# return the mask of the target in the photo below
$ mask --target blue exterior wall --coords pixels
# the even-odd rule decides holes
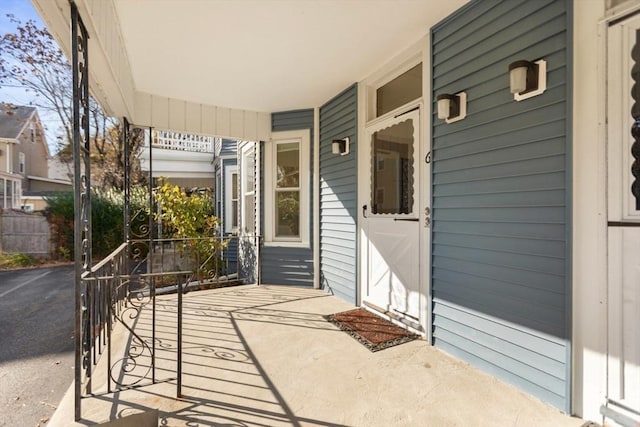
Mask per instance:
[[[261,247],[261,282],[268,284],[279,284],[304,285],[313,286],[313,276],[314,272],[313,263],[313,210],[312,205],[313,197],[309,197],[309,203],[308,212],[310,212],[309,222],[310,238],[310,244],[308,248],[268,246]],[[309,150],[310,154],[310,171],[313,171],[313,148],[314,144],[313,135],[314,113],[313,109],[291,111],[272,113],[272,132],[309,129],[311,137]],[[312,195],[312,183],[310,178],[309,194]],[[262,221],[265,215],[260,215]],[[262,184],[265,179],[260,179]],[[263,165],[261,171],[265,170]]]
[[[237,156],[237,141],[232,139],[222,138],[222,143],[220,152],[219,156],[221,157],[232,156]]]
[[[237,140],[222,138],[219,152],[213,161],[216,178],[216,187],[215,191],[216,197],[216,214],[220,220],[220,227],[221,235],[228,239],[229,242],[227,247],[223,252],[222,257],[224,268],[223,274],[237,273],[238,243],[237,238],[230,238],[231,234],[225,231],[227,223],[232,218],[227,218],[225,214],[226,210],[226,200],[227,192],[232,190],[226,187],[226,172],[229,167],[237,165]]]
[[[357,212],[357,86],[354,84],[328,102],[320,108],[320,258],[321,284],[323,288],[351,303],[355,303],[357,299],[357,256],[356,247],[357,231],[356,226]],[[332,140],[347,137],[350,137],[350,154],[343,156],[332,154]]]
[[[433,226],[432,245],[433,342],[436,346],[566,411],[570,411],[570,341],[571,321],[570,235],[571,69],[571,3],[563,0],[486,0],[473,2],[432,29],[432,100],[439,94],[466,91],[468,98],[467,119],[447,125],[434,114],[432,118],[432,187]],[[509,90],[508,64],[517,60],[536,60],[541,58],[547,60],[547,91],[541,95],[517,103]]]

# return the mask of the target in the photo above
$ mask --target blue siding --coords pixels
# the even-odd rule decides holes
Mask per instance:
[[[321,282],[323,287],[345,300],[355,304],[357,288],[356,264],[357,164],[357,85],[353,85],[331,100],[320,109],[320,244]],[[350,137],[350,153],[345,156],[332,155],[332,140],[346,137]]]
[[[231,156],[236,156],[237,154],[237,141],[235,140],[230,139],[222,138],[222,143],[220,153],[220,157]]]
[[[227,235],[228,246],[223,251],[223,274],[232,274],[238,272],[238,238],[235,236]]]
[[[472,3],[432,29],[432,100],[439,94],[466,91],[468,98],[467,119],[447,125],[435,115],[432,119],[433,222],[432,251],[433,338],[435,345],[566,411],[570,411],[570,268],[568,236],[569,191],[568,187],[570,130],[568,97],[570,82],[570,12],[565,1],[551,0],[485,0]],[[545,94],[520,102],[515,102],[509,91],[508,65],[515,60],[545,58],[548,66],[548,85]]]
[[[306,248],[294,248],[267,246],[261,248],[261,279],[263,283],[270,284],[313,285],[313,210],[312,206],[313,200],[312,196],[309,199],[309,213],[310,246]],[[310,170],[313,170],[313,135],[314,113],[313,109],[298,110],[274,113],[272,115],[272,132],[309,129],[311,137],[310,158]],[[312,195],[312,180],[310,178],[309,194]],[[264,167],[260,170],[264,171]]]

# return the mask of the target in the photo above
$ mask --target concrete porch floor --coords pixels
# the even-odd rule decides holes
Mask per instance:
[[[323,315],[353,309],[353,305],[314,289],[264,285],[245,286],[188,293],[184,296],[183,357],[183,398],[176,399],[176,381],[171,380],[135,389],[83,399],[82,421],[73,423],[73,385],[47,426],[90,425],[152,409],[159,409],[159,425],[166,426],[558,426],[580,426],[584,421],[563,414],[558,410],[430,346],[424,341],[415,341],[373,353],[348,335],[324,320]],[[158,298],[157,329],[157,380],[175,377],[176,294]],[[123,382],[140,379],[149,363],[141,358],[138,365],[122,378]],[[150,337],[150,318],[147,311],[135,326],[139,334]]]

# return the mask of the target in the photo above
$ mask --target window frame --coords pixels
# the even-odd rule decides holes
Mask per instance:
[[[19,156],[18,167],[18,173],[22,174],[26,174],[26,156],[24,152],[19,152],[18,158]]]
[[[265,246],[294,247],[310,247],[310,209],[309,205],[310,195],[310,177],[311,173],[310,160],[310,129],[273,132],[271,140],[265,143],[265,169],[264,173],[265,183],[265,207],[264,211],[265,219]],[[298,184],[299,198],[299,236],[293,237],[276,236],[276,217],[275,210],[276,192],[281,191],[293,191],[289,188],[281,189],[276,188],[277,172],[277,148],[279,144],[298,143],[299,149],[299,180]]]
[[[253,220],[253,229],[247,228],[247,217],[248,213],[246,203],[246,198],[253,195],[254,210],[256,210],[258,201],[256,188],[258,184],[256,177],[258,175],[256,172],[258,158],[256,154],[258,148],[253,144],[246,144],[239,149],[241,166],[240,181],[239,200],[240,209],[238,221],[239,221],[239,233],[243,235],[253,235],[257,232],[258,226],[258,212],[254,211]],[[253,175],[253,189],[247,192],[248,174]],[[247,161],[249,157],[253,157],[254,166],[253,170],[246,169]]]
[[[411,49],[397,61],[382,68],[368,78],[363,85],[364,103],[365,107],[364,112],[364,125],[368,126],[371,124],[395,114],[399,111],[403,111],[408,105],[412,105],[420,103],[428,90],[430,82],[425,76],[425,66],[428,67],[428,63],[425,59],[423,50],[416,45]],[[418,64],[422,64],[422,73],[423,77],[422,86],[422,95],[414,100],[410,101],[405,104],[400,106],[393,110],[381,115],[377,115],[377,90],[409,71]]]
[[[226,233],[237,233],[239,224],[239,212],[236,218],[236,225],[233,224],[233,201],[236,200],[236,211],[239,205],[240,195],[240,178],[237,165],[230,165],[225,167],[224,188],[224,195],[221,196],[224,198],[224,229]],[[236,175],[237,179],[237,192],[235,200],[233,196],[233,175]],[[255,187],[254,189],[254,196],[255,194]]]

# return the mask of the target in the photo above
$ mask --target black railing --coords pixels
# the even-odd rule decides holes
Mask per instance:
[[[182,239],[132,240],[121,245],[108,256],[82,275],[81,284],[85,302],[82,317],[80,356],[83,368],[76,371],[76,381],[80,388],[80,398],[94,396],[176,379],[176,395],[181,396],[182,297],[184,293],[196,290],[228,286],[244,282],[238,276],[237,252],[257,247],[260,239],[255,236]],[[177,336],[163,339],[158,338],[156,308],[158,298],[163,298],[161,304],[174,306],[175,320],[162,319],[165,329],[169,321]],[[175,369],[162,368],[165,377],[159,378],[157,360],[158,345],[164,351],[174,352],[176,359]],[[164,295],[177,293],[177,301]],[[249,258],[255,270],[254,255]],[[256,270],[252,277],[259,277]]]

